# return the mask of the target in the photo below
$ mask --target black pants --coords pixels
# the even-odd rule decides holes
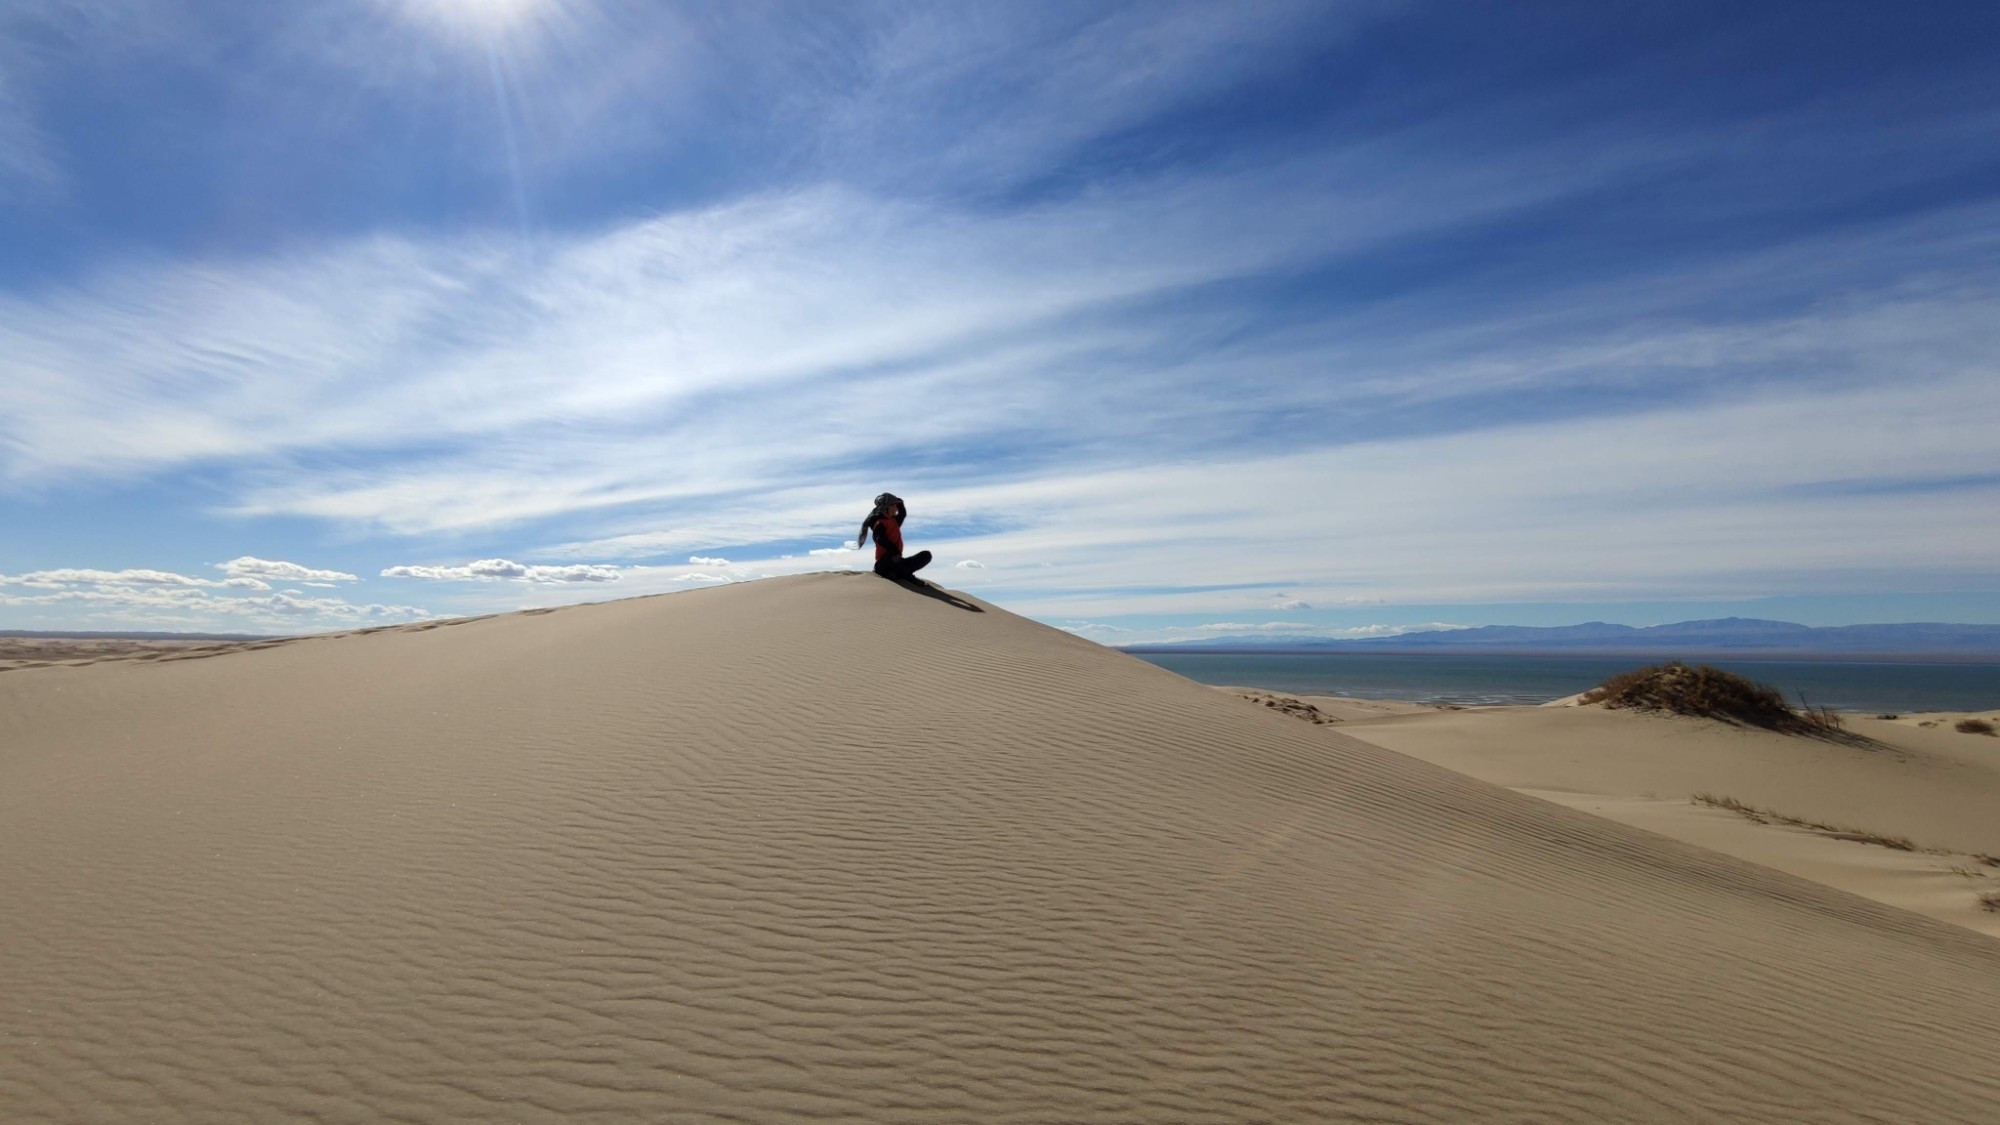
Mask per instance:
[[[915,572],[925,567],[932,559],[931,551],[925,550],[911,556],[878,559],[874,565],[874,572],[881,576],[897,580],[907,580],[913,577]]]

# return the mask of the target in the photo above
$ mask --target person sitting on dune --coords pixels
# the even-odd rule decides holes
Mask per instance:
[[[857,539],[857,547],[865,546],[872,531],[876,539],[875,574],[900,581],[908,580],[931,561],[932,555],[928,550],[904,558],[901,526],[907,515],[907,509],[900,498],[889,492],[876,496],[874,510],[864,521]]]

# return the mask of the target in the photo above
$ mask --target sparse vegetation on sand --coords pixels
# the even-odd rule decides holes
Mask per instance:
[[[1266,692],[1238,692],[1239,697],[1313,724],[1319,725],[1336,723],[1340,720],[1323,712],[1316,706],[1294,697]]]
[[[1837,839],[1873,844],[1897,850],[1935,854],[1951,854],[1937,849],[1920,848],[1907,837],[1893,836],[1789,815],[1747,804],[1730,797],[1697,792],[1691,799],[1692,803],[1734,811],[1759,824],[1779,823],[1803,828]]]
[[[1992,736],[1996,733],[1993,723],[1983,719],[1975,718],[1967,718],[1956,723],[1955,728],[1958,732],[1980,734]]]
[[[1816,734],[1834,734],[1844,730],[1840,717],[1825,707],[1793,709],[1776,689],[1708,665],[1691,665],[1674,661],[1629,671],[1613,677],[1583,695],[1581,703],[1644,711],[1662,711],[1711,718],[1781,731]]]
[[[1979,901],[1982,908],[1990,912],[2000,912],[2000,893],[1988,893],[1980,896]]]

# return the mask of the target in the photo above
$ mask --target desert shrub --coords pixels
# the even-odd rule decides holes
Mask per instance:
[[[1829,734],[1845,732],[1845,723],[1839,714],[1824,706],[1804,705],[1797,713],[1799,721],[1805,729],[1818,733]]]
[[[1991,735],[1995,735],[1995,726],[1985,719],[1967,718],[1956,723],[1955,728],[1958,732]]]
[[[1722,719],[1771,729],[1805,731],[1839,730],[1839,718],[1823,708],[1802,715],[1788,706],[1779,691],[1739,675],[1705,665],[1690,665],[1675,661],[1618,674],[1584,695],[1581,702],[1642,711],[1667,711],[1680,714]]]

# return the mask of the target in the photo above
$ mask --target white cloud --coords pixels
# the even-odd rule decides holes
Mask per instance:
[[[720,583],[727,583],[732,582],[731,578],[703,573],[692,573],[676,576],[672,581],[681,582]]]
[[[969,569],[985,569],[985,564],[975,560],[967,559],[959,561],[954,565],[958,568]]]
[[[1193,626],[1192,630],[1204,632],[1238,632],[1242,633],[1257,632],[1285,632],[1304,633],[1314,631],[1317,627],[1308,623],[1285,622],[1247,623],[1220,622]]]
[[[1056,624],[1057,628],[1081,636],[1090,637],[1109,636],[1133,633],[1131,628],[1096,622],[1070,622]]]
[[[1313,606],[1299,599],[1282,597],[1271,605],[1272,609],[1278,611],[1311,610]]]
[[[717,557],[690,556],[688,562],[693,565],[712,567],[725,567],[730,565],[728,559]]]
[[[605,582],[618,580],[621,576],[617,567],[583,564],[560,566],[522,564],[504,559],[484,559],[460,566],[400,565],[382,569],[381,577],[409,578],[437,581],[494,581],[507,580],[543,583]]]
[[[302,598],[284,592],[265,594],[269,585],[249,576],[212,580],[144,568],[110,571],[85,568],[60,568],[16,576],[0,576],[0,587],[17,587],[29,593],[0,595],[0,605],[43,616],[57,615],[57,622],[75,625],[78,619],[100,627],[131,628],[141,624],[166,629],[192,630],[249,625],[292,630],[302,627],[336,627],[357,622],[407,620],[431,616],[430,612],[415,606],[349,602],[339,598]]]
[[[824,557],[836,556],[856,552],[859,548],[851,544],[843,544],[835,547],[810,549],[809,556]]]
[[[357,575],[331,570],[317,569],[286,561],[266,560],[250,556],[242,556],[216,566],[234,579],[248,579],[262,581],[297,582],[317,585],[359,581]]]
[[[0,584],[55,588],[74,585],[195,588],[224,586],[225,582],[208,580],[169,572],[147,569],[130,569],[115,571],[81,568],[62,568],[35,572],[13,577],[0,575]]]
[[[240,603],[253,615],[258,611],[291,617],[317,617],[359,620],[374,619],[417,619],[434,615],[417,607],[376,604],[356,605],[337,598],[301,598],[278,593],[262,598],[242,599]]]
[[[1418,632],[1451,631],[1473,628],[1469,625],[1441,622],[1432,622],[1412,625],[1387,625],[1379,624],[1330,630],[1327,635],[1343,637],[1360,638],[1383,636],[1398,636]]]

